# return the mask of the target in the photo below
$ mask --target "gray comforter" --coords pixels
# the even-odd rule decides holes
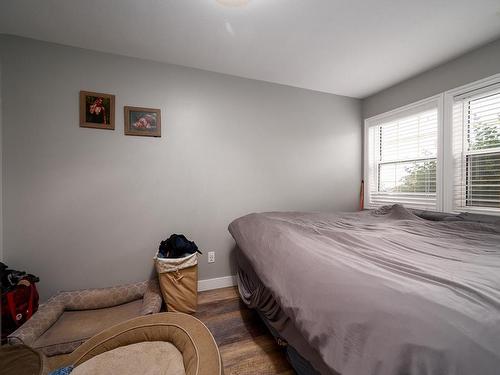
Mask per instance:
[[[249,214],[230,223],[229,230],[260,279],[272,293],[286,315],[291,319],[308,344],[316,350],[329,368],[346,375],[436,374],[500,375],[500,225],[458,221],[429,222],[398,205],[377,210],[351,214],[303,213],[273,213]]]

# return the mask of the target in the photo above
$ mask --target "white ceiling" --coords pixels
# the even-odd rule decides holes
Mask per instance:
[[[485,43],[500,37],[500,0],[249,0],[248,5],[228,7],[212,0],[0,0],[0,32],[85,48],[194,67],[228,74],[354,97],[365,97]]]

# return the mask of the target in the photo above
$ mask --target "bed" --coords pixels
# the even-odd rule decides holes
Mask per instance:
[[[238,282],[241,297],[246,304],[257,310],[273,333],[286,345],[290,359],[298,374],[386,375],[399,374],[418,375],[498,375],[500,370],[500,221],[479,222],[462,215],[420,215],[399,205],[355,213],[269,213],[251,214],[235,220],[228,227],[237,244]]]

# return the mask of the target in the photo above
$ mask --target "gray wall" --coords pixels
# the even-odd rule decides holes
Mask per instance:
[[[500,39],[468,53],[451,61],[391,87],[364,99],[362,103],[363,111],[363,118],[368,118],[411,103],[489,76],[500,73]]]
[[[200,280],[233,274],[230,264],[233,242],[226,228],[232,219],[253,211],[280,210],[356,210],[361,172],[361,108],[358,100],[181,67],[83,50],[8,36],[0,36],[2,66],[4,187],[4,258],[9,265],[40,275],[42,298],[60,289],[99,287],[145,279],[152,274],[152,259],[159,241],[171,233],[181,232],[194,239],[205,253],[200,260]],[[116,131],[79,128],[78,123],[78,93],[80,89],[116,94]],[[123,136],[123,105],[158,107],[162,110],[162,139]],[[216,251],[216,264],[207,264],[206,251]]]

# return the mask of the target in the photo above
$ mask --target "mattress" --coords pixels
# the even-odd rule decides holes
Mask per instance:
[[[396,205],[378,210],[343,214],[317,213],[267,213],[247,215],[232,222],[229,229],[245,258],[278,307],[271,317],[281,333],[291,326],[309,349],[296,349],[306,357],[315,354],[321,361],[311,361],[320,373],[363,374],[485,374],[497,374],[500,367],[500,226],[498,222],[482,223],[463,220],[427,221],[401,206]],[[319,362],[327,368],[318,368]]]

